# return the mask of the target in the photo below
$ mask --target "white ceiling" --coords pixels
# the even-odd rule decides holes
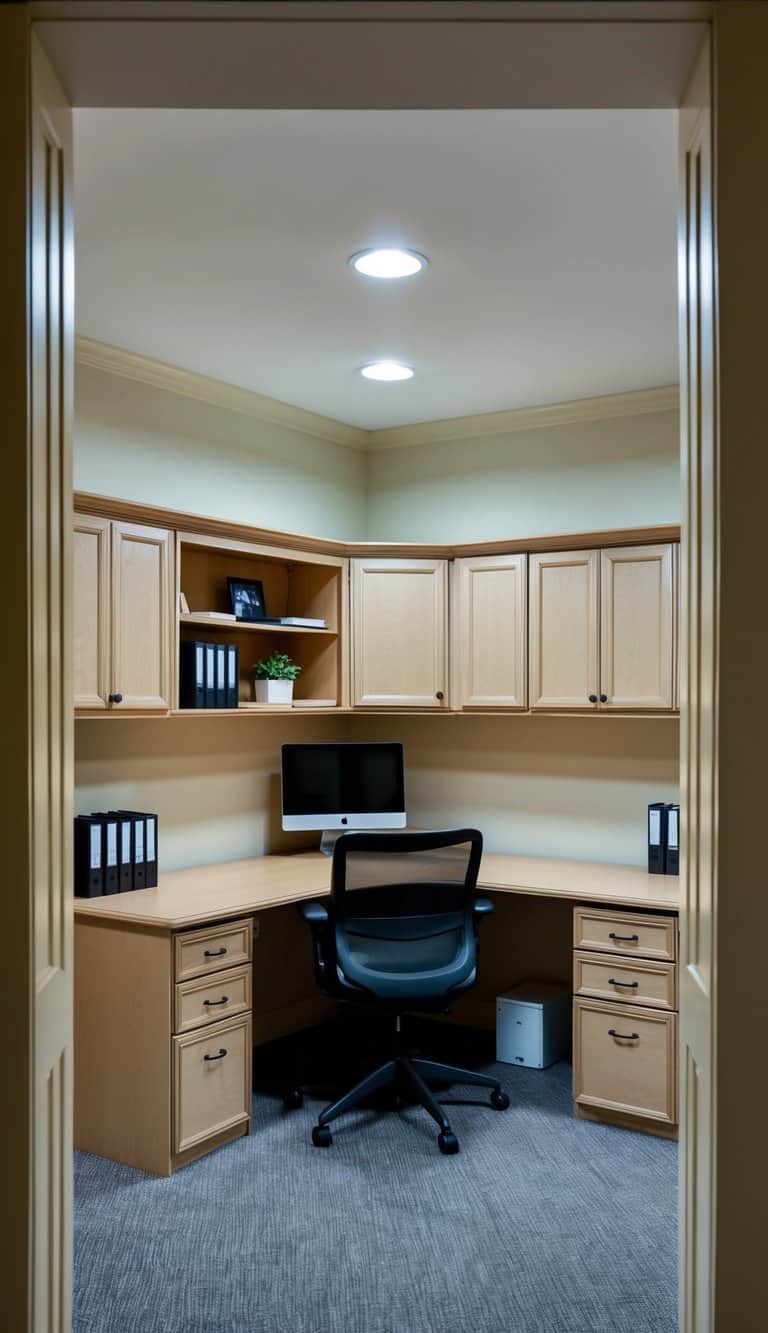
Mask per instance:
[[[675,271],[676,111],[262,111],[222,111],[78,109],[75,113],[77,328],[82,334],[247,388],[363,428],[372,429],[659,386],[677,380]],[[371,244],[402,244],[428,254],[430,269],[412,280],[382,285],[351,273],[347,256]],[[399,357],[416,367],[413,381],[382,385],[361,379],[358,366],[381,357]]]

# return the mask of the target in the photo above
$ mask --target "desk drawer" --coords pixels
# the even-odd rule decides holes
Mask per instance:
[[[639,912],[617,912],[599,908],[575,907],[574,912],[574,948],[584,950],[668,961],[675,961],[676,955],[677,918],[647,915]]]
[[[213,977],[205,976],[177,984],[175,988],[175,1015],[174,1030],[178,1034],[232,1017],[238,1014],[251,1011],[251,965],[219,972]]]
[[[174,1152],[179,1153],[249,1118],[251,1109],[251,1018],[250,1014],[189,1034],[173,1038],[174,1062]]]
[[[175,980],[179,982],[250,962],[252,957],[252,918],[178,934],[175,938]]]
[[[574,955],[574,993],[611,1002],[620,1001],[629,1004],[673,1010],[677,1009],[676,994],[676,965],[668,962],[615,958],[602,954],[576,951]]]
[[[671,1124],[677,1123],[676,1052],[676,1014],[580,999],[574,1001],[573,1079],[575,1102],[587,1106],[605,1108],[625,1114]]]

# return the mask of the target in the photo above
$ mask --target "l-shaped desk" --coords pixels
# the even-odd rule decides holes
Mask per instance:
[[[296,902],[329,893],[330,860],[316,852],[269,856],[161,874],[158,888],[75,901],[75,1146],[162,1175],[250,1130],[252,1047],[320,1020],[332,1007],[315,991],[309,934],[295,910]],[[495,1016],[495,996],[526,978],[572,984],[574,991],[574,1095],[577,1116],[675,1136],[677,1123],[676,1027],[678,878],[649,875],[639,867],[485,853],[477,887],[495,900],[495,916],[480,932],[480,983],[454,1007],[457,1021],[491,1027]]]

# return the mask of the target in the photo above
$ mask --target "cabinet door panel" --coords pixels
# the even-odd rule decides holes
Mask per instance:
[[[599,556],[596,550],[539,554],[530,556],[530,642],[530,702],[533,709],[561,709],[593,711],[596,706],[588,696],[598,694],[598,586]]]
[[[601,697],[601,709],[670,710],[674,705],[674,638],[673,545],[667,545],[610,549],[601,552]]]
[[[76,708],[91,709],[106,709],[109,687],[109,521],[75,514],[73,546],[74,582],[73,594],[74,626],[74,703]]]
[[[171,532],[141,525],[116,523],[112,527],[112,690],[122,695],[121,702],[112,706],[122,709],[151,709],[166,710],[170,707],[171,615]]]
[[[353,679],[354,703],[358,706],[400,706],[438,709],[446,707],[447,689],[446,611],[447,567],[445,560],[372,559],[352,561],[353,619]]]
[[[527,707],[527,571],[525,554],[456,560],[454,576],[455,604],[452,612],[454,624],[454,660],[457,672],[456,706],[521,709]]]

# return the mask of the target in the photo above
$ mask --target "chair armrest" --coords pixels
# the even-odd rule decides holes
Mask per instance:
[[[317,926],[325,924],[329,921],[329,914],[327,908],[321,903],[315,900],[299,904],[299,910],[302,917],[306,921],[312,926]]]
[[[475,899],[473,903],[473,914],[477,917],[483,917],[491,914],[494,910],[494,905],[492,901],[486,898],[479,897]]]

